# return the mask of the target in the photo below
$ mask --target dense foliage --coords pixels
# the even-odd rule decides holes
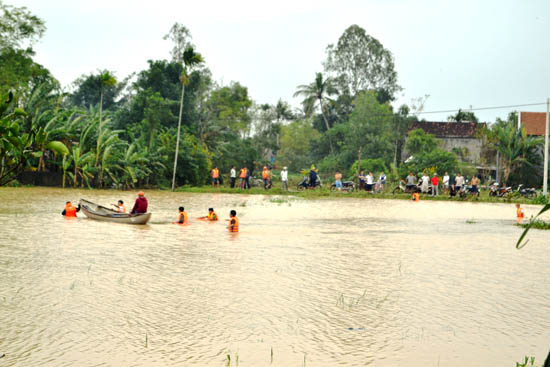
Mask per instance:
[[[225,176],[232,166],[249,168],[253,174],[262,165],[288,166],[291,172],[299,172],[314,165],[318,167],[321,175],[330,176],[337,170],[353,178],[362,169],[375,172],[388,171],[392,180],[412,169],[416,174],[427,169],[454,172],[464,167],[454,153],[439,149],[437,139],[421,130],[409,132],[411,124],[418,118],[409,112],[418,108],[403,105],[395,110],[391,103],[401,88],[398,84],[392,53],[356,24],[345,30],[338,42],[327,47],[324,72],[313,73],[310,82],[296,87],[295,96],[301,98],[302,110],[292,109],[287,102],[280,100],[274,105],[257,103],[250,97],[247,87],[236,81],[221,86],[214,82],[206,62],[191,41],[191,33],[185,26],[175,23],[164,38],[174,44],[169,59],[149,60],[147,69],[122,78],[108,70],[100,69],[74,80],[69,93],[65,92],[47,69],[34,62],[32,45],[46,32],[44,22],[25,9],[6,5],[0,1],[0,93],[3,99],[0,133],[0,185],[11,182],[24,168],[63,175],[63,185],[130,188],[138,186],[169,187],[173,179],[176,185],[202,185],[208,181],[210,170],[215,164]],[[502,155],[506,180],[530,177],[537,162],[537,149],[539,142],[514,129],[513,122],[499,121],[486,131],[488,157],[497,149]],[[460,111],[448,119],[454,121],[478,121],[473,113]],[[404,149],[414,158],[402,163]]]

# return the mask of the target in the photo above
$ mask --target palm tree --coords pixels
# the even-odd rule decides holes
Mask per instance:
[[[179,148],[180,134],[181,124],[183,105],[184,98],[185,86],[189,84],[189,72],[193,67],[205,62],[200,54],[195,52],[192,46],[188,46],[185,50],[183,54],[183,58],[184,68],[179,78],[182,85],[182,89],[178,122],[175,154],[174,163],[172,186],[172,191],[176,190],[175,189],[175,180],[176,176],[177,160],[179,152]]]
[[[542,143],[542,139],[527,136],[525,128],[518,129],[516,124],[511,117],[508,121],[499,121],[484,131],[491,146],[500,153],[503,165],[504,182],[507,183],[511,174],[523,166],[532,166],[537,155],[537,149]]]
[[[104,93],[106,87],[111,87],[115,86],[117,82],[115,78],[108,70],[99,75],[100,83],[100,92],[99,115],[99,126],[98,137],[101,136],[102,120],[102,109]],[[97,166],[99,159],[99,149],[97,149],[96,162]],[[98,146],[99,144],[99,137],[98,139]]]
[[[304,111],[309,115],[314,111],[317,103],[318,103],[324,120],[327,131],[331,128],[328,121],[325,103],[329,98],[327,97],[338,93],[335,82],[331,77],[324,79],[322,73],[316,73],[315,81],[307,85],[301,85],[297,87],[297,91],[295,92],[294,97],[303,96],[304,98],[302,104],[304,107]],[[332,153],[333,149],[332,143],[329,138],[330,149]]]

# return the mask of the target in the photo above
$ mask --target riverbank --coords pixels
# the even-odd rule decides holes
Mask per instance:
[[[286,196],[292,196],[307,199],[343,199],[347,198],[364,199],[410,200],[411,200],[411,194],[394,194],[389,190],[376,194],[364,191],[343,192],[332,191],[328,188],[319,188],[312,190],[306,190],[300,191],[293,189],[287,191],[277,187],[267,190],[260,187],[255,187],[245,190],[223,186],[219,188],[214,188],[208,185],[203,186],[185,186],[177,187],[175,192],[210,194],[222,193],[226,194],[249,195]],[[502,203],[517,203],[529,205],[545,205],[544,198],[541,196],[531,199],[518,196],[512,196],[507,198],[491,197],[487,190],[482,190],[479,197],[469,196],[464,198],[456,197],[451,198],[447,195],[440,195],[436,196],[426,195],[420,195],[420,200],[440,201],[463,202]],[[74,190],[99,191],[118,191],[114,189],[80,188],[64,188],[68,191]],[[170,191],[170,188],[135,188],[134,191],[143,190],[149,190]],[[26,186],[17,186],[21,188],[45,187],[41,186],[24,185]],[[131,190],[121,190],[121,192],[133,191]]]
[[[381,199],[402,200],[411,200],[411,195],[407,194],[394,194],[388,191],[374,194],[364,191],[344,192],[332,191],[327,188],[300,191],[294,190],[287,191],[280,188],[274,188],[267,190],[256,187],[246,190],[235,188],[226,187],[214,188],[210,186],[204,186],[196,187],[184,186],[176,189],[176,192],[201,193],[215,193],[234,194],[257,195],[277,195],[301,197],[307,199],[333,198],[337,199],[348,198]],[[496,203],[516,203],[534,205],[543,205],[541,198],[530,199],[522,197],[518,197],[502,198],[489,196],[489,192],[482,190],[479,197],[469,196],[464,198],[456,197],[451,198],[447,195],[437,195],[439,196],[423,195],[419,196],[421,200],[448,201],[460,202],[464,201],[473,202]]]

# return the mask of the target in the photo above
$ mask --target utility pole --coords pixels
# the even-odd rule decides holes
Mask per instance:
[[[550,98],[547,98],[547,104],[545,134],[544,157],[544,173],[543,192],[544,196],[546,196],[548,192],[547,193],[548,185],[548,153],[549,135],[550,113]]]

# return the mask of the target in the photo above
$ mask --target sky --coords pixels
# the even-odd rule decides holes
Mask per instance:
[[[425,112],[542,103],[550,97],[550,0],[463,0],[352,0],[330,1],[290,0],[266,1],[250,0],[222,1],[174,1],[162,0],[143,2],[132,0],[4,0],[8,5],[24,6],[46,22],[47,31],[41,41],[35,45],[35,60],[48,68],[64,86],[69,86],[77,77],[104,69],[114,71],[119,81],[131,73],[147,69],[147,59],[170,59],[171,42],[162,39],[176,21],[190,29],[197,51],[202,54],[216,81],[225,86],[235,80],[249,88],[249,96],[258,103],[276,103],[280,98],[298,107],[300,100],[292,98],[297,86],[312,83],[316,72],[322,72],[327,44],[336,43],[347,27],[356,23],[393,53],[399,84],[404,88],[393,105],[410,104],[413,99],[428,96],[424,108]],[[545,105],[474,111],[481,121],[492,122],[498,117],[504,118],[512,110],[545,112]],[[420,115],[430,121],[445,121],[450,112]]]

